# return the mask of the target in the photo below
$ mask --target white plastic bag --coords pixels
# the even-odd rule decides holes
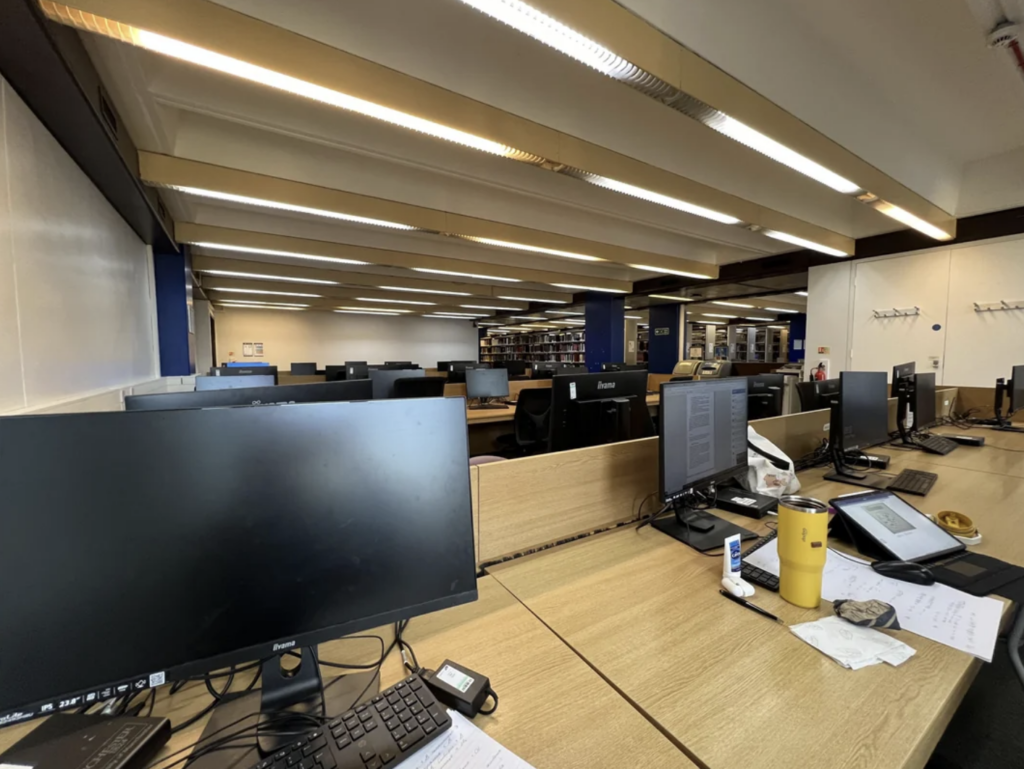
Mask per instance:
[[[757,433],[754,428],[748,425],[748,471],[745,485],[748,490],[761,494],[778,498],[782,496],[796,493],[801,488],[797,478],[793,461],[772,443]]]

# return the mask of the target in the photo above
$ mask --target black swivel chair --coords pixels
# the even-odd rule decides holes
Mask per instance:
[[[443,377],[413,377],[395,379],[394,386],[394,398],[410,398],[443,397],[447,379]]]
[[[521,390],[518,395],[514,419],[515,440],[518,447],[526,454],[541,453],[547,450],[550,428],[553,392],[552,388],[531,388]]]
[[[818,402],[819,400],[816,391],[816,382],[801,382],[797,383],[797,393],[800,403],[800,412],[804,412],[816,410],[820,407]]]

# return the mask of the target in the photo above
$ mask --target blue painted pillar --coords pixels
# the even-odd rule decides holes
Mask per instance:
[[[589,372],[600,372],[602,363],[622,361],[624,356],[624,313],[624,296],[587,292],[585,304],[585,361]]]
[[[190,253],[185,245],[182,252],[153,252],[161,376],[185,376],[195,374],[195,330],[193,324],[193,288]]]
[[[805,359],[806,352],[804,348],[806,344],[806,333],[807,315],[802,313],[789,315],[786,319],[790,322],[789,330],[788,349],[788,362],[799,362]],[[799,347],[795,344],[799,340]]]
[[[649,309],[649,373],[671,374],[679,359],[681,342],[680,335],[682,306],[678,303],[653,305]]]

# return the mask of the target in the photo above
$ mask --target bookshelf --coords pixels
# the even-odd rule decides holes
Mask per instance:
[[[511,360],[523,360],[529,362],[552,362],[585,363],[585,330],[580,331],[490,334],[480,340],[480,361],[490,363]]]
[[[637,364],[649,362],[649,330],[645,328],[638,329],[638,335],[636,355],[636,360]]]

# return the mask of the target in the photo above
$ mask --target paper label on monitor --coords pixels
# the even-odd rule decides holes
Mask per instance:
[[[475,680],[450,666],[446,665],[435,675],[438,679],[461,692],[467,692]],[[1,765],[0,769],[4,769]]]
[[[570,382],[569,385],[570,399],[575,400],[577,396],[576,389],[576,382]]]
[[[733,503],[742,505],[747,506],[752,506],[756,504],[756,500],[751,498],[736,497],[731,500]]]

